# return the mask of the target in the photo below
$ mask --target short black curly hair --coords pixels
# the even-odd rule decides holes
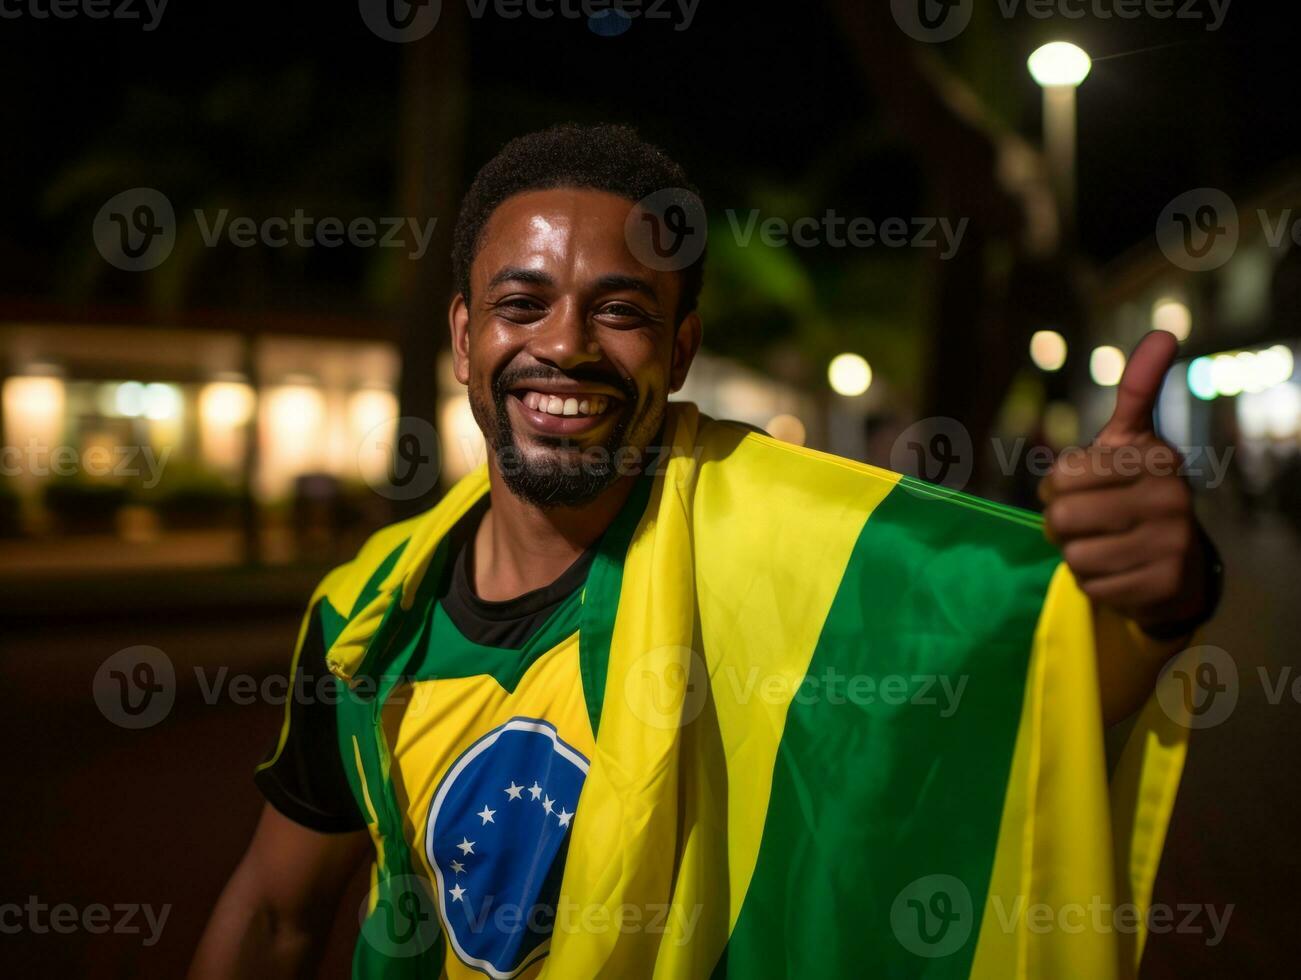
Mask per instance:
[[[567,123],[514,138],[478,171],[462,203],[452,242],[453,285],[468,301],[470,294],[470,267],[482,243],[483,230],[492,212],[507,199],[522,192],[561,187],[587,188],[611,193],[635,202],[664,188],[683,188],[699,196],[699,191],[688,179],[682,167],[658,147],[644,141],[633,127],[612,124],[586,125]],[[676,317],[677,323],[696,308],[703,278],[704,255],[680,272],[680,297]]]

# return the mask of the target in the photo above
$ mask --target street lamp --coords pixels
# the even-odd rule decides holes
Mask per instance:
[[[852,353],[842,353],[833,358],[829,365],[828,372],[829,383],[837,394],[847,397],[856,397],[865,393],[871,384],[873,375],[869,363],[860,355]]]
[[[1044,45],[1031,54],[1027,63],[1031,75],[1044,91],[1044,144],[1064,224],[1073,225],[1075,213],[1076,99],[1075,90],[1086,78],[1091,68],[1091,60],[1085,51],[1073,44],[1059,41]]]

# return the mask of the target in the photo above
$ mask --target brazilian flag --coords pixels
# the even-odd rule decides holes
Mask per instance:
[[[1154,700],[1138,715],[1120,761],[1108,772],[1096,666],[1097,650],[1107,644],[1137,655],[1148,640],[1132,625],[1091,608],[1033,515],[778,441],[675,402],[665,425],[667,449],[603,539],[576,611],[578,684],[592,720],[593,744],[566,757],[583,778],[556,887],[560,896],[546,945],[512,971],[448,954],[446,934],[409,957],[359,944],[355,971],[361,976],[735,977],[1128,977],[1136,974],[1151,890],[1184,758],[1187,728]],[[475,846],[459,825],[410,827],[395,787],[394,745],[380,709],[399,681],[404,638],[431,613],[431,588],[448,557],[447,533],[488,491],[482,469],[461,481],[431,512],[387,531],[322,587],[339,610],[325,657],[331,671],[356,692],[339,705],[340,751],[356,765],[357,787],[377,844],[370,915],[392,915],[428,871],[416,839],[435,849]],[[473,746],[542,739],[562,751],[545,722],[517,721],[473,736]]]

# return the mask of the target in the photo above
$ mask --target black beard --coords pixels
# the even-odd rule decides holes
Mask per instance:
[[[476,397],[470,397],[472,411],[498,464],[498,470],[510,492],[526,502],[543,509],[581,507],[596,499],[622,476],[638,471],[641,453],[629,450],[625,441],[639,407],[638,393],[631,381],[618,376],[590,374],[580,371],[569,374],[539,369],[506,371],[493,380],[491,406]],[[618,416],[605,442],[583,448],[566,437],[537,437],[539,443],[554,447],[558,452],[525,454],[517,445],[507,406],[510,388],[525,380],[540,378],[554,379],[559,375],[571,380],[600,382],[620,390],[623,396]],[[650,431],[656,431],[662,419],[655,419]]]

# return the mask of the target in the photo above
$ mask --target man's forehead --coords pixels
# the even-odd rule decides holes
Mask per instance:
[[[597,190],[574,188],[557,188],[520,193],[510,197],[495,209],[485,226],[483,241],[474,262],[476,276],[491,277],[502,264],[535,269],[552,264],[594,260],[623,272],[645,276],[649,272],[630,251],[624,231],[627,216],[634,206],[632,202],[613,194]]]

